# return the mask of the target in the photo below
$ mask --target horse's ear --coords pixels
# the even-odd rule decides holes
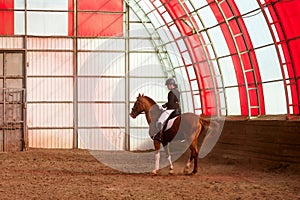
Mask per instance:
[[[144,97],[144,94],[142,94],[142,97]]]
[[[140,97],[142,95],[139,93],[138,97]]]

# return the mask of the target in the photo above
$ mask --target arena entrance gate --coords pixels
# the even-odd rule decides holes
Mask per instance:
[[[17,151],[21,151],[25,146],[25,113],[25,83],[24,78],[25,80],[24,56],[24,52],[0,52],[0,117],[0,152],[4,151],[6,152]]]

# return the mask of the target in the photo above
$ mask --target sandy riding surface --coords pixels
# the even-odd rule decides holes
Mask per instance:
[[[199,174],[192,176],[185,175],[181,172],[184,163],[180,160],[175,163],[175,175],[168,175],[168,169],[162,169],[159,175],[153,177],[150,173],[132,174],[117,171],[106,166],[98,161],[87,150],[50,150],[32,149],[26,152],[6,153],[0,153],[0,199],[300,199],[300,174],[298,170],[286,165],[258,166],[254,163],[248,164],[243,164],[239,163],[235,160],[207,158],[200,160]]]

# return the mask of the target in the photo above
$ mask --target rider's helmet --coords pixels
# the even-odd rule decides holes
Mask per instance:
[[[167,78],[165,85],[176,85],[176,83],[174,79],[173,78],[169,78],[168,80]]]

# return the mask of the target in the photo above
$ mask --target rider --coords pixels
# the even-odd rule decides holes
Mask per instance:
[[[168,97],[168,102],[162,105],[163,108],[166,108],[166,110],[164,110],[158,119],[157,124],[157,129],[159,130],[158,137],[157,139],[160,140],[162,139],[163,127],[166,120],[170,117],[174,117],[181,114],[180,101],[180,93],[178,89],[178,87],[174,79],[172,78],[168,78],[170,79],[167,79],[165,84],[170,91],[169,90]]]

